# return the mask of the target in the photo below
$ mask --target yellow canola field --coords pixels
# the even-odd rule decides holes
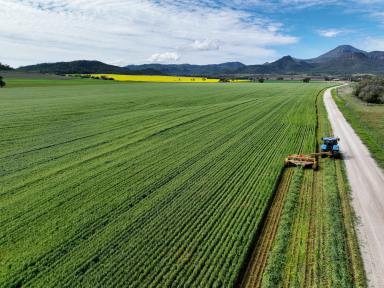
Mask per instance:
[[[104,76],[119,81],[124,81],[147,82],[170,82],[193,83],[215,83],[219,82],[219,79],[206,78],[200,77],[195,77],[173,76],[169,76],[147,75],[130,75],[110,74],[90,74],[94,77],[99,77]],[[232,80],[229,82],[249,82],[249,80]]]

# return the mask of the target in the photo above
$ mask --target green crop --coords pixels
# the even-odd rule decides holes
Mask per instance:
[[[83,85],[1,89],[0,94],[0,159],[0,226],[0,287],[30,287],[166,287],[173,286],[206,287],[210,286],[225,287],[233,286],[250,250],[262,217],[268,207],[287,154],[314,151],[316,140],[316,96],[325,84],[318,83],[208,84],[134,84]]]

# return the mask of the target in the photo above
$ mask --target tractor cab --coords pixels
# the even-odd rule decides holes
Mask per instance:
[[[340,139],[337,137],[324,137],[326,138],[322,138],[323,144],[321,144],[321,152],[326,152],[330,153],[330,155],[336,158],[338,157],[340,152],[338,143]]]

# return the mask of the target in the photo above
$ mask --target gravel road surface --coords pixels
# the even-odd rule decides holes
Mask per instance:
[[[358,232],[360,240],[364,264],[370,287],[380,288],[384,287],[384,174],[371,156],[367,148],[360,139],[346,120],[333,100],[331,94],[331,89],[327,89],[324,95],[324,101],[335,136],[340,137],[340,143],[341,151],[345,160],[347,173],[352,192],[353,199],[352,204],[359,219]]]

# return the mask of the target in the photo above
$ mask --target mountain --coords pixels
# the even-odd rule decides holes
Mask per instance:
[[[378,60],[384,60],[384,52],[380,51],[371,51],[373,52],[369,52],[368,54],[370,58]]]
[[[229,74],[234,73],[241,69],[247,66],[239,62],[228,62],[226,63],[218,64],[202,65],[180,64],[166,64],[168,65],[160,64],[153,64],[133,65],[129,65],[124,67],[134,71],[147,69],[151,69],[162,72],[163,74],[172,75],[212,75]]]
[[[313,65],[303,60],[297,59],[290,56],[285,56],[275,61],[270,63],[266,63],[262,65],[250,65],[245,68],[237,71],[240,73],[249,74],[283,74],[300,73],[304,73],[312,69]]]
[[[342,45],[316,58],[305,60],[309,63],[316,64],[312,70],[312,72],[335,73],[384,73],[384,52],[377,51],[369,52],[361,50],[349,45]]]
[[[9,71],[14,69],[12,68],[8,65],[7,65],[0,63],[0,71]]]
[[[271,71],[280,73],[281,72],[285,72],[287,73],[293,71],[300,71],[304,72],[310,69],[311,69],[312,65],[302,60],[292,58],[291,56],[285,56],[280,59],[276,61],[269,64],[268,66],[270,70]]]
[[[362,54],[366,55],[368,53],[366,52],[358,49],[352,46],[348,45],[341,45],[326,53],[321,55],[316,58],[306,60],[307,62],[312,63],[326,63],[332,61],[338,60],[339,58],[346,57],[356,54]]]
[[[49,63],[45,63],[21,67],[16,70],[27,72],[53,73],[60,74],[89,74],[93,73],[124,74],[144,74],[157,75],[161,73],[152,69],[148,69],[138,70],[133,72],[126,68],[107,64],[99,61],[77,60],[79,61],[63,62]]]

